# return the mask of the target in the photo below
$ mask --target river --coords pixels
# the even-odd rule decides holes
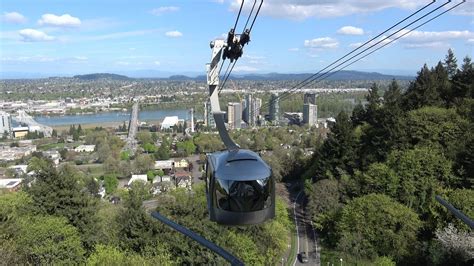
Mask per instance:
[[[128,121],[130,116],[130,112],[105,112],[103,113],[90,114],[82,115],[75,115],[53,116],[35,116],[34,118],[38,123],[50,126],[60,126],[76,124],[96,124],[113,122],[117,122]],[[139,112],[139,121],[154,121],[163,120],[167,116],[177,116],[181,119],[190,119],[190,115],[188,110],[182,109],[176,110],[145,110]],[[196,114],[195,117],[196,120]]]

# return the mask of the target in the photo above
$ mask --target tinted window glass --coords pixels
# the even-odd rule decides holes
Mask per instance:
[[[271,178],[248,181],[216,180],[215,186],[216,200],[215,204],[216,204],[218,208],[229,211],[240,212],[246,212],[262,210],[271,206],[271,192],[273,188],[273,184]]]

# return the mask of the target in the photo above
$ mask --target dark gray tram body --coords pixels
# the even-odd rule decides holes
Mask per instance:
[[[245,225],[261,223],[275,216],[275,181],[273,177],[271,169],[256,153],[249,150],[241,149],[236,150],[226,151],[212,153],[207,155],[206,180],[206,187],[208,200],[210,219],[221,224],[232,225]]]

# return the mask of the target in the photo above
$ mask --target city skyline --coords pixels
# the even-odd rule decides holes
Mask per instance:
[[[203,1],[167,1],[153,2],[137,1],[132,4],[125,1],[102,1],[93,5],[86,1],[38,1],[34,4],[21,0],[2,3],[0,72],[44,73],[66,75],[99,72],[130,73],[142,71],[153,71],[158,75],[182,73],[191,74],[204,74],[204,66],[210,59],[209,41],[224,37],[234,22],[240,1],[215,0]],[[266,0],[256,25],[252,32],[251,42],[244,52],[244,56],[235,67],[235,73],[266,73],[271,72],[292,73],[317,71],[363,42],[364,42],[430,1],[336,1],[319,5],[317,1],[298,2],[286,0],[273,1]],[[419,66],[425,63],[433,65],[446,54],[447,48],[452,48],[458,56],[472,55],[474,42],[473,21],[473,2],[469,1],[458,9],[443,16],[384,49],[353,65],[350,69],[377,71],[383,73],[415,74]],[[247,1],[243,13],[244,17],[248,14],[252,1]]]

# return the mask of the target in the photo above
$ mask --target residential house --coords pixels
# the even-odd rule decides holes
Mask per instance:
[[[89,153],[94,152],[95,148],[95,145],[80,145],[73,150],[76,152],[87,152]]]
[[[183,159],[182,159],[178,161],[175,161],[174,164],[175,168],[188,168],[189,166],[189,162],[187,160]]]
[[[174,164],[175,164],[174,160],[158,160],[160,161],[155,161],[155,165],[154,166],[155,170],[163,170],[165,174],[169,174],[174,168]]]
[[[21,186],[22,180],[21,178],[13,178],[8,179],[0,179],[0,189],[6,189],[10,191],[15,191],[19,190]]]
[[[177,171],[175,174],[175,181],[176,187],[186,188],[191,189],[192,181],[191,173],[190,173],[186,171]]]

